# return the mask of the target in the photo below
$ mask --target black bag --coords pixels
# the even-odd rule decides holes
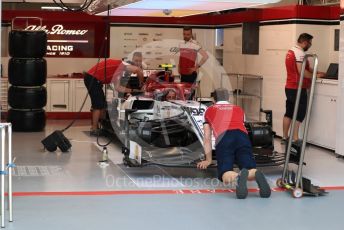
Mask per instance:
[[[72,146],[69,140],[63,135],[62,131],[58,130],[56,130],[50,135],[41,141],[45,148],[46,149],[50,152],[56,151],[58,146],[62,152],[68,152],[69,150]]]

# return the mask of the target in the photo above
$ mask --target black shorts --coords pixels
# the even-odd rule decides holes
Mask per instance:
[[[181,80],[179,80],[183,83],[193,83],[191,84],[195,83],[195,82],[197,78],[197,72],[193,72],[193,73],[189,75],[185,75],[181,74]]]
[[[84,82],[90,96],[92,107],[92,109],[102,109],[106,108],[106,102],[105,95],[103,89],[103,84],[98,80],[91,75],[85,73]]]
[[[188,75],[181,75],[181,82],[184,83],[189,83],[194,84],[196,82],[197,78],[197,72],[193,72],[192,74]],[[187,99],[185,100],[192,100],[195,94],[195,90],[192,90],[189,96],[185,98]]]
[[[289,89],[285,88],[286,100],[286,111],[284,116],[289,118],[292,119],[294,111],[296,98],[297,90],[298,89]],[[297,116],[296,119],[297,121],[302,122],[304,119],[306,114],[307,106],[307,99],[308,101],[307,91],[306,89],[302,89],[300,99]]]
[[[229,171],[233,171],[234,164],[237,164],[240,169],[244,168],[249,170],[250,169],[256,168],[256,163],[253,156],[251,143],[247,134],[240,130],[229,130],[224,133],[217,138],[217,142],[215,150],[216,154],[218,174],[218,179],[222,181],[222,177],[225,172]]]

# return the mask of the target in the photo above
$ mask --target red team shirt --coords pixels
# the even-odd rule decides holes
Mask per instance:
[[[285,88],[290,89],[297,89],[300,78],[300,74],[298,72],[296,62],[301,62],[302,64],[305,54],[305,53],[301,47],[297,46],[293,46],[287,53],[286,57],[285,62],[287,73],[287,78]],[[302,88],[310,88],[311,83],[311,79],[307,78],[304,77],[303,84]],[[310,66],[308,61],[307,60],[306,66],[306,70],[310,71]]]
[[[197,54],[201,47],[198,43],[198,42],[192,39],[190,39],[190,40],[186,42],[184,41],[179,44],[180,57],[179,60],[180,74],[184,75],[188,75],[191,74],[189,69],[195,67],[196,64]]]
[[[205,123],[209,123],[213,131],[215,138],[217,138],[226,131],[231,130],[240,130],[247,134],[248,133],[244,125],[244,112],[239,106],[228,104],[218,103],[209,107],[206,111],[204,117]]]
[[[91,75],[95,78],[100,81],[104,84],[108,84],[112,82],[117,79],[113,79],[114,76],[116,72],[120,66],[122,66],[124,67],[121,60],[110,59],[106,59],[106,76],[104,80],[104,77],[105,61],[102,61],[100,62],[96,65],[91,68],[87,73]]]

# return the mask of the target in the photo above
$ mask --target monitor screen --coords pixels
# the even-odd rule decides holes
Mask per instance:
[[[330,64],[327,70],[326,74],[326,78],[337,79],[338,79],[338,63],[330,63]]]

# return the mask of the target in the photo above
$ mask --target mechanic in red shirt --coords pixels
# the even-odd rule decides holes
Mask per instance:
[[[180,54],[179,61],[178,70],[181,76],[181,82],[191,83],[195,83],[197,76],[199,68],[207,61],[208,57],[207,53],[202,48],[198,42],[192,38],[192,27],[183,27],[183,37],[184,41],[179,44],[179,48]],[[199,52],[203,58],[197,63],[197,56]]]
[[[91,100],[92,108],[91,135],[100,135],[99,122],[100,118],[104,118],[105,116],[106,101],[105,96],[103,89],[103,84],[107,84],[114,83],[117,85],[123,72],[127,70],[137,74],[142,84],[143,82],[143,76],[142,71],[139,67],[122,62],[122,60],[111,59],[107,59],[99,62],[89,70],[85,74],[84,78],[84,82],[90,96]],[[126,92],[131,93],[133,89],[125,88],[126,89],[120,88]],[[105,73],[105,67],[106,69],[106,76]]]
[[[271,193],[270,187],[266,180],[266,179],[262,172],[256,169],[256,163],[253,156],[251,144],[244,123],[244,112],[240,107],[229,103],[229,95],[227,89],[217,89],[215,92],[214,97],[216,104],[207,109],[204,116],[204,150],[206,155],[206,159],[198,163],[197,167],[201,169],[206,169],[212,162],[212,133],[214,134],[216,141],[215,151],[216,155],[218,175],[219,180],[223,181],[225,185],[236,181],[236,194],[237,198],[242,199],[246,198],[248,193],[247,186],[247,180],[256,180],[260,190],[260,196],[264,198],[270,197]],[[234,164],[237,164],[241,170],[239,174],[233,170]]]
[[[311,46],[313,37],[312,35],[305,33],[300,34],[296,45],[287,52],[285,61],[287,76],[285,88],[286,100],[286,111],[283,120],[283,134],[282,143],[286,143],[289,137],[288,136],[295,105],[297,91],[298,85],[300,79],[300,75],[302,67],[302,63],[306,54],[305,53]],[[308,61],[307,60],[304,76],[298,112],[296,120],[295,127],[292,139],[294,141],[298,140],[299,135],[298,134],[300,125],[303,121],[305,117],[306,113],[307,105],[307,89],[309,89],[311,85],[311,80],[313,73],[313,69],[311,69]],[[317,77],[322,77],[326,74],[322,72],[317,72]]]

